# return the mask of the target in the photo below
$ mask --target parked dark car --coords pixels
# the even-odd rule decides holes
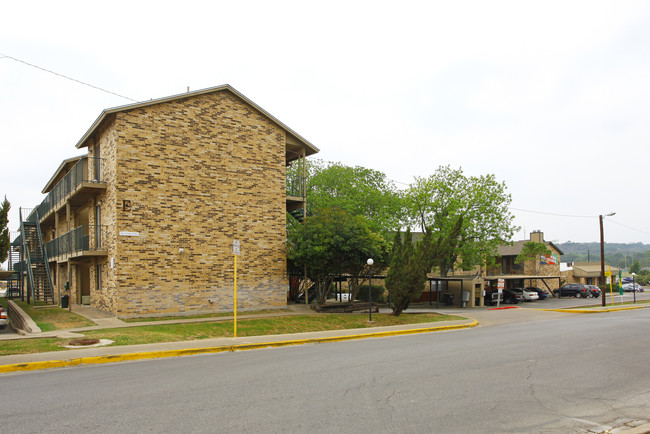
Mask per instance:
[[[550,296],[549,292],[546,291],[537,287],[526,287],[525,290],[537,292],[539,296],[539,299],[542,300],[547,298]]]
[[[484,301],[486,305],[497,305],[497,301],[503,303],[503,296],[501,293],[501,297],[497,292],[493,292],[491,293],[487,293],[485,297],[485,301]]]
[[[574,283],[564,285],[560,288],[553,291],[554,296],[560,296],[564,297],[569,296],[573,296],[579,298],[585,298],[590,297],[591,293],[584,284]]]
[[[7,325],[8,323],[7,312],[1,305],[0,308],[0,329],[4,329]]]
[[[595,285],[585,285],[589,291],[590,292],[590,296],[596,298],[601,297],[601,291],[599,287]]]
[[[524,300],[522,296],[520,294],[508,289],[504,289],[503,292],[503,300],[504,304],[516,304]]]

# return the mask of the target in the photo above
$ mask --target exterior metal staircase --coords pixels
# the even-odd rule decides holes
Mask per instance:
[[[292,210],[289,212],[298,222],[303,223],[304,219],[303,216],[303,212],[302,208],[298,208],[300,209],[296,209]]]
[[[7,297],[10,299],[20,295],[20,283],[21,267],[20,252],[12,245],[10,249],[9,256],[8,269],[14,271],[7,281]]]
[[[42,240],[42,236],[40,228],[38,212],[37,210],[32,211],[28,218],[24,219],[22,215],[23,210],[21,208],[20,213],[20,221],[22,244],[22,249],[24,253],[24,258],[28,284],[28,289],[34,301],[40,301],[54,304],[54,294],[53,287],[46,250]]]

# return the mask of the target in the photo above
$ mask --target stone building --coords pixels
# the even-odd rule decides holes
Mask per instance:
[[[477,266],[470,270],[464,270],[460,267],[455,267],[454,271],[444,277],[431,273],[428,277],[429,281],[428,286],[414,302],[443,303],[463,307],[470,307],[485,306],[485,297],[498,290],[498,280],[503,280],[505,289],[520,288],[531,286],[540,288],[550,292],[559,287],[563,277],[560,272],[560,256],[564,253],[551,242],[544,240],[544,235],[540,230],[530,233],[530,239],[516,241],[509,245],[498,246],[493,265],[487,265]],[[551,255],[540,255],[535,259],[530,259],[518,264],[514,261],[522,250],[525,243],[531,241],[544,243],[551,252]]]
[[[29,242],[29,224],[35,224],[46,257],[45,264],[49,270],[51,288],[25,273],[25,285],[35,298],[43,297],[58,302],[63,295],[69,295],[69,302],[88,304],[121,317],[163,315],[233,310],[234,269],[233,242],[240,241],[240,253],[237,258],[237,306],[241,309],[279,308],[286,305],[286,211],[304,207],[304,182],[300,182],[296,191],[287,191],[286,170],[290,164],[301,164],[307,156],[317,153],[318,149],[229,85],[216,87],[104,110],[75,146],[88,152],[84,155],[63,161],[42,191],[48,196],[35,210],[21,210],[21,236],[13,243],[28,252],[37,242]],[[37,270],[33,260],[30,269]]]
[[[564,253],[550,241],[545,241],[543,232],[535,231],[530,234],[530,240],[519,240],[510,245],[505,245],[498,247],[495,265],[486,268],[485,279],[490,285],[495,286],[499,279],[504,279],[505,289],[517,287],[523,288],[529,286],[542,288],[550,292],[559,287],[561,282],[560,263],[560,256]],[[551,255],[538,255],[536,259],[530,259],[518,264],[514,261],[522,250],[524,244],[531,241],[545,244],[550,251]]]

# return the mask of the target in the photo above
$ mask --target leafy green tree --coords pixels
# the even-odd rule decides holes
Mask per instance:
[[[650,270],[647,270],[643,269],[639,271],[638,276],[636,276],[636,282],[637,282],[642,285],[648,285],[649,282],[650,284]]]
[[[551,250],[547,248],[545,243],[536,242],[532,241],[529,241],[524,244],[520,253],[515,259],[515,263],[519,264],[526,261],[531,260],[537,259],[538,255],[548,255],[552,254]]]
[[[378,265],[385,261],[387,248],[384,240],[370,229],[366,221],[363,217],[352,215],[339,207],[320,210],[301,224],[296,223],[289,226],[288,233],[287,255],[290,260],[298,266],[306,266],[309,278],[316,283],[317,297],[319,303],[324,303],[328,296],[332,286],[333,278],[342,274],[348,274],[352,276],[353,297],[358,287],[359,276],[366,273],[367,266],[366,262],[368,258],[373,258]]]
[[[8,226],[8,215],[10,208],[10,204],[5,196],[4,200],[0,206],[0,263],[6,262],[8,255],[10,246],[10,242]]]
[[[630,272],[632,272],[638,275],[641,269],[640,263],[638,260],[634,260],[634,261],[630,268]]]
[[[385,281],[385,285],[391,296],[393,315],[398,316],[407,309],[412,298],[420,295],[425,285],[427,274],[431,268],[431,252],[434,243],[432,231],[427,230],[422,240],[414,246],[410,229],[407,229],[403,236],[400,231],[396,232],[393,242],[389,268]]]
[[[320,160],[308,160],[306,168],[307,178],[307,215],[313,215],[318,210],[338,207],[353,215],[362,216],[366,219],[371,230],[381,234],[387,239],[391,238],[393,232],[401,227],[403,204],[400,192],[390,180],[381,172],[359,166],[353,167],[338,163],[324,162]],[[288,170],[288,182],[295,184],[299,175],[300,167],[296,165]]]
[[[453,169],[448,166],[441,166],[429,178],[416,178],[406,193],[406,201],[408,221],[411,226],[420,227],[423,232],[430,228],[438,245],[438,249],[433,249],[435,262],[442,276],[446,276],[459,260],[461,268],[468,269],[479,264],[493,262],[498,246],[510,241],[517,228],[513,223],[514,217],[509,210],[511,199],[504,182],[498,182],[494,175],[490,174],[477,177],[464,175],[462,169]]]

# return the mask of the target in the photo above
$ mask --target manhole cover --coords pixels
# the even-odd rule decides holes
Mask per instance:
[[[101,342],[97,339],[85,338],[83,339],[76,339],[69,342],[68,345],[73,346],[86,346],[98,344]]]

